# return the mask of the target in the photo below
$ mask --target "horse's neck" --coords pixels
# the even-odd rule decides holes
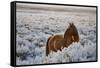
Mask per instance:
[[[66,43],[66,44],[70,45],[72,42],[71,37],[70,39],[71,36],[69,35],[71,34],[66,31],[64,35],[64,39]]]
[[[67,45],[68,40],[66,36],[65,35],[63,36],[66,43]]]
[[[67,29],[66,32],[64,34],[64,39],[68,40],[67,39],[68,33]]]

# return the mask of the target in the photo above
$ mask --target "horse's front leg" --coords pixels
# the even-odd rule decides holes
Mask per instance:
[[[61,51],[62,51],[62,49],[58,49]]]

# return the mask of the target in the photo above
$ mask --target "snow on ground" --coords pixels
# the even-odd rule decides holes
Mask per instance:
[[[96,59],[96,13],[94,12],[72,12],[62,11],[64,12],[46,11],[38,12],[38,10],[32,10],[36,12],[31,12],[25,11],[27,12],[17,11],[16,28],[16,61],[17,65],[24,65],[37,64],[58,63],[71,62],[88,61],[95,61]],[[78,30],[80,38],[80,41],[77,43],[72,43],[68,48],[64,48],[62,51],[55,52],[51,52],[48,57],[45,56],[46,48],[46,44],[48,37],[52,35],[53,34],[63,34],[67,28],[69,24],[69,22],[73,22],[76,26]]]

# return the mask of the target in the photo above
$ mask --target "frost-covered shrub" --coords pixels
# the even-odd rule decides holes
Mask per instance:
[[[80,13],[64,12],[48,12],[37,14],[27,12],[25,13],[17,12],[17,16],[16,31],[16,61],[17,65],[28,65],[32,64],[55,63],[71,62],[88,61],[96,60],[96,23],[94,19],[95,15],[92,18],[91,14],[84,13]],[[63,35],[65,31],[68,27],[69,23],[69,21],[73,21],[76,26],[79,33],[80,41],[77,43],[73,43],[67,48],[62,49],[62,51],[52,52],[50,53],[48,57],[45,55],[46,51],[46,43],[49,36],[59,34]],[[35,11],[34,9],[33,13]]]

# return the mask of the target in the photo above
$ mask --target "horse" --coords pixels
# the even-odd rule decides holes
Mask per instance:
[[[79,35],[77,29],[73,23],[69,23],[69,26],[65,32],[64,35],[53,35],[48,38],[46,46],[46,56],[48,56],[51,51],[57,52],[59,49],[61,52],[64,47],[68,48],[70,45],[71,44],[74,42],[79,42]]]

